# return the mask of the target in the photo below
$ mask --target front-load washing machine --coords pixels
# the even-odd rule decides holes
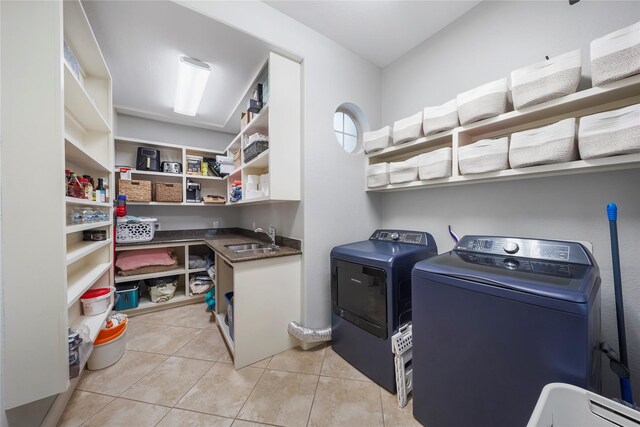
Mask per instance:
[[[436,242],[429,233],[398,230],[376,230],[368,240],[335,247],[331,252],[332,346],[334,351],[365,375],[389,391],[395,393],[394,357],[391,346],[391,338],[400,326],[411,320],[411,270],[418,261],[437,255]]]
[[[426,426],[443,427],[454,426],[501,427],[523,426],[527,424],[542,389],[548,383],[559,382],[571,384],[596,392],[600,392],[600,280],[598,267],[589,252],[579,243],[560,241],[484,236],[465,236],[452,251],[416,264],[412,276],[413,318],[413,412],[416,419]]]

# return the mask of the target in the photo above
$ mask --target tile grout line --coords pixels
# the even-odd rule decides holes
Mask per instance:
[[[238,411],[234,417],[234,419],[238,419],[238,415],[241,413],[245,406],[248,401],[249,400],[257,385],[263,376],[267,369],[268,368],[262,368],[262,372],[261,372],[260,376],[252,388],[251,391],[245,400],[242,406],[239,411]],[[235,366],[234,364],[234,368],[235,370]],[[260,368],[256,368],[254,369],[258,369]],[[251,366],[246,366],[249,367]],[[243,369],[245,368],[240,368]]]
[[[378,394],[380,406],[381,413],[382,419],[382,426],[385,427],[386,427],[385,423],[384,410],[384,406],[382,400],[382,387],[378,385]]]
[[[318,388],[319,386],[320,375],[318,375],[316,382],[316,386],[315,386],[313,398],[311,404],[311,405],[305,426],[309,426],[310,421],[312,412],[316,397]],[[324,356],[323,358],[323,363],[324,361]]]
[[[176,408],[176,406],[197,384],[203,377],[215,367],[218,362],[214,361],[209,369],[208,369],[194,382],[192,386],[187,389],[177,400],[172,407],[172,408]],[[187,409],[181,408],[177,408],[178,409],[182,409],[186,410]]]

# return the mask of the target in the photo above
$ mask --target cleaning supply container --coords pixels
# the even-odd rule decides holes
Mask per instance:
[[[110,287],[108,288],[104,288],[90,289],[81,296],[80,301],[81,301],[84,315],[89,316],[101,314],[109,310],[112,301],[111,297],[116,288]]]
[[[234,291],[225,293],[225,297],[227,304],[227,314],[229,330],[229,335],[233,341],[234,335],[233,310],[233,292]]]
[[[102,329],[98,334],[94,342],[94,349],[87,363],[87,368],[92,371],[106,368],[116,363],[124,355],[126,348],[126,334],[128,322],[126,318],[123,322],[114,327]]]
[[[116,287],[117,301],[115,306],[115,310],[119,311],[137,308],[139,304],[139,299],[140,289],[139,285],[135,284],[125,284],[123,285],[119,285]]]

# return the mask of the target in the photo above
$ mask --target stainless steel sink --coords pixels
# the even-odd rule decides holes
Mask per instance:
[[[245,244],[225,245],[229,250],[235,253],[242,254],[251,253],[255,253],[255,254],[272,252],[278,250],[278,247],[270,244],[251,243],[249,244]]]

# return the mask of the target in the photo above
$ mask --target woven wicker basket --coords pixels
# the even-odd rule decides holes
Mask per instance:
[[[151,202],[151,181],[137,180],[124,180],[120,179],[122,180],[118,180],[119,194],[122,195],[126,195],[127,201],[134,202]]]
[[[161,202],[183,202],[183,188],[181,183],[163,183],[159,182],[155,184],[155,195],[156,201]]]

